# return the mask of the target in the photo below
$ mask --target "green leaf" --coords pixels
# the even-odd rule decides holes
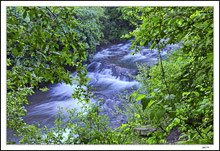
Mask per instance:
[[[35,53],[32,53],[31,56],[35,56]]]
[[[155,93],[151,93],[151,95],[153,98],[156,94]]]
[[[18,50],[16,49],[14,49],[12,50],[14,55],[17,56],[18,56]]]
[[[145,97],[141,99],[142,109],[144,111],[148,105],[148,104],[150,100],[150,99],[146,97]]]
[[[208,127],[204,130],[202,131],[206,134],[211,128],[211,126]]]
[[[180,136],[178,140],[184,138],[188,137],[189,134],[184,134]]]
[[[23,18],[26,18],[27,14],[26,10],[23,14]]]
[[[48,24],[47,23],[46,19],[44,22],[44,25]]]
[[[199,92],[192,92],[198,97],[199,97]]]
[[[155,116],[155,111],[154,110],[150,112],[150,120],[153,120]]]
[[[170,117],[174,119],[176,116],[176,111],[169,111]]]
[[[135,114],[136,119],[137,118],[140,118],[140,114]]]
[[[132,52],[131,54],[130,52],[130,55],[134,55],[135,53],[136,52]]]
[[[183,81],[188,81],[188,79],[181,79],[180,82]]]
[[[150,49],[154,49],[156,46],[156,42],[154,42],[150,47]]]
[[[173,123],[178,124],[180,123],[180,119],[176,118],[173,120]]]
[[[149,108],[157,101],[155,100],[151,100],[148,104],[147,108],[148,107]]]
[[[131,103],[132,97],[132,95],[130,95],[129,98],[129,103]]]
[[[166,111],[165,109],[161,109],[157,111],[156,114],[157,120],[160,120],[164,115]]]
[[[46,87],[38,89],[41,90],[43,92],[48,90],[50,90]]]
[[[137,92],[133,92],[131,95],[131,96],[136,97],[137,96]]]
[[[183,92],[182,94],[183,98],[185,96],[187,96],[191,93],[189,92]]]
[[[145,94],[140,94],[136,99],[137,102],[145,97]]]
[[[213,52],[212,52],[208,54],[207,57],[207,62],[213,63]]]

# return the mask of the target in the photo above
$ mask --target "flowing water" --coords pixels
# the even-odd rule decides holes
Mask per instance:
[[[107,114],[110,120],[109,128],[115,128],[123,123],[126,123],[126,117],[122,115],[118,116],[112,115],[110,111],[114,111],[114,105],[121,107],[124,102],[118,98],[117,93],[119,91],[121,92],[125,90],[130,91],[130,92],[138,87],[138,82],[131,78],[128,74],[129,73],[132,75],[137,75],[138,70],[135,63],[141,63],[149,65],[153,65],[157,61],[158,53],[154,50],[150,50],[149,47],[150,45],[142,49],[140,53],[133,55],[129,54],[134,50],[129,50],[129,48],[132,44],[130,40],[125,43],[110,46],[107,48],[103,48],[95,54],[90,64],[87,65],[88,77],[92,79],[89,84],[89,86],[94,87],[93,93],[99,98],[103,98],[103,105],[105,109],[104,114]],[[26,107],[27,111],[27,115],[23,119],[29,124],[35,124],[38,122],[42,125],[47,125],[48,127],[52,127],[56,116],[58,112],[57,106],[59,105],[64,108],[76,108],[79,112],[81,105],[77,103],[76,99],[72,98],[72,93],[75,87],[62,83],[49,86],[49,90],[45,92],[37,91],[31,96],[27,97],[30,103],[31,104]],[[167,53],[171,53],[175,48],[178,49],[180,45],[168,45],[161,53],[163,58]],[[14,141],[18,142],[18,140],[12,139],[13,137],[8,132],[8,139]],[[73,71],[72,76],[74,76],[77,74]],[[92,99],[91,102],[95,102]]]

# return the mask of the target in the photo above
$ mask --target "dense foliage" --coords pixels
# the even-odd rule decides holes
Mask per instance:
[[[85,49],[86,55],[88,58],[92,58],[94,53],[96,52],[96,46],[100,45],[100,42],[102,42],[104,37],[103,31],[104,29],[103,23],[101,20],[102,18],[106,18],[105,14],[104,13],[104,9],[100,7],[76,7],[75,10],[78,13],[74,14],[74,18],[77,20],[76,27],[72,29],[77,35],[77,38],[78,36],[80,42],[85,44]]]
[[[157,144],[166,143],[166,138],[172,129],[177,129],[182,132],[181,141],[177,143],[192,144],[213,144],[213,7],[123,7],[119,8],[89,7],[7,7],[7,127],[17,132],[14,136],[20,136],[20,143],[37,144],[127,144],[138,143]],[[158,64],[149,68],[144,65],[138,65],[139,73],[135,78],[140,84],[139,90],[120,98],[125,101],[126,112],[117,109],[118,113],[127,115],[128,122],[115,130],[107,129],[108,117],[99,113],[103,110],[98,104],[91,104],[89,101],[93,96],[87,85],[89,80],[86,76],[87,72],[82,62],[92,57],[98,44],[110,42],[116,43],[124,33],[126,38],[135,37],[131,49],[135,50],[132,54],[140,52],[141,47],[151,44],[151,49],[158,49]],[[27,111],[23,105],[28,104],[27,95],[34,93],[33,88],[38,89],[41,82],[57,83],[62,81],[67,84],[78,83],[73,93],[73,97],[78,99],[83,106],[80,112],[66,109],[69,113],[70,117],[64,117],[62,108],[58,108],[60,112],[56,117],[55,127],[50,129],[45,126],[29,125],[22,120]],[[134,134],[133,127],[147,125],[156,129],[148,138],[137,138],[138,134]],[[160,53],[167,44],[181,43],[183,48],[175,51],[163,62]],[[71,71],[67,66],[74,67],[77,72],[77,78],[70,77]],[[39,90],[46,91],[47,86]],[[129,33],[132,29],[136,29]]]
[[[80,98],[82,93],[85,91],[82,87],[87,85],[86,71],[82,65],[82,61],[86,60],[84,44],[79,41],[77,36],[72,30],[76,25],[76,21],[72,15],[76,13],[74,8],[68,8],[64,7],[60,8],[56,7],[8,7],[7,10],[7,127],[17,132],[20,136],[26,133],[30,135],[30,131],[34,133],[36,128],[34,125],[32,131],[28,128],[31,128],[24,122],[22,116],[26,115],[26,110],[23,105],[28,103],[26,96],[33,93],[33,87],[38,88],[38,84],[43,81],[46,82],[57,83],[63,81],[64,83],[71,84],[74,80],[78,80],[77,91],[73,97]],[[76,69],[78,78],[75,79],[70,76],[71,71],[65,69],[65,65],[74,66]],[[47,87],[40,89],[43,91],[47,90]],[[88,101],[88,98],[84,98]]]
[[[101,18],[101,19],[103,22],[104,27],[105,27],[103,31],[105,39],[104,43],[116,43],[125,42],[126,39],[123,39],[120,37],[134,30],[137,24],[141,22],[140,21],[137,16],[131,15],[127,16],[127,13],[131,10],[135,10],[138,8],[130,7],[104,7],[104,12],[106,16],[106,18]]]
[[[137,79],[142,85],[137,92],[134,92],[131,97],[141,101],[144,111],[147,107],[148,113],[148,118],[145,118],[152,126],[165,133],[155,133],[155,143],[162,143],[166,135],[176,126],[182,133],[183,131],[181,138],[185,138],[187,139],[178,143],[201,144],[213,144],[213,7],[197,7],[193,8],[183,7],[173,7],[169,8],[157,7],[151,7],[149,8],[143,8],[138,11],[142,11],[143,23],[132,33],[136,38],[131,48],[135,48],[135,54],[142,48],[136,45],[145,46],[151,41],[151,49],[158,48],[159,59],[158,66],[154,66],[149,72],[145,66],[139,66],[140,73]],[[166,45],[178,43],[178,41],[182,43],[183,47],[168,57],[167,61],[162,61],[160,52]]]
[[[104,30],[100,18],[106,19],[103,8],[97,7],[12,7],[8,7],[7,10],[7,128],[15,131],[15,136],[20,136],[20,143],[54,144],[65,143],[117,143],[120,139],[116,142],[111,140],[113,132],[106,128],[107,123],[104,116],[93,113],[92,105],[88,105],[87,103],[91,97],[91,93],[89,88],[85,89],[89,80],[86,76],[87,72],[83,66],[82,61],[86,61],[88,57],[92,56],[103,35],[102,30]],[[82,111],[76,114],[74,110],[70,111],[70,119],[64,123],[60,123],[64,117],[59,114],[55,123],[55,128],[48,129],[46,126],[30,125],[24,122],[22,116],[26,115],[25,105],[29,103],[26,97],[34,92],[34,88],[44,91],[48,91],[48,87],[39,88],[39,84],[43,82],[57,83],[62,81],[67,84],[77,83],[77,86],[73,94],[73,98],[77,98],[83,105]],[[79,136],[71,140],[61,140],[66,129],[70,130],[69,137],[71,137],[73,133]],[[66,67],[73,67],[77,72],[77,78],[71,77],[71,68]],[[82,136],[86,129],[89,132],[87,140],[81,140],[86,136]],[[87,123],[88,119],[95,120],[95,127],[91,122]],[[92,139],[93,135],[97,135],[98,141]],[[84,112],[91,110],[87,117]],[[100,131],[97,131],[97,123],[99,126]],[[77,121],[72,124],[72,120]],[[7,142],[9,144],[15,142]],[[103,132],[103,127],[106,130]]]

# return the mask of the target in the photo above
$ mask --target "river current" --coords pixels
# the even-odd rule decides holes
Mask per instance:
[[[133,88],[134,89],[138,89],[138,82],[129,76],[128,73],[132,75],[138,75],[138,70],[136,66],[136,63],[140,64],[153,65],[157,62],[158,54],[156,50],[149,50],[150,44],[144,48],[138,53],[134,55],[129,54],[135,50],[129,50],[129,47],[133,44],[130,40],[124,43],[113,45],[103,48],[94,55],[94,57],[86,67],[88,72],[87,76],[92,79],[89,84],[89,86],[94,87],[93,93],[99,98],[103,98],[102,106],[104,107],[104,114],[107,114],[110,120],[110,124],[108,126],[113,129],[127,122],[124,115],[117,116],[110,113],[114,110],[114,105],[120,108],[122,107],[123,101],[119,99],[117,93],[125,91],[131,92]],[[36,124],[38,121],[40,125],[47,125],[47,127],[52,127],[54,124],[55,116],[58,112],[57,106],[70,109],[75,108],[79,111],[81,106],[76,99],[72,98],[72,94],[75,86],[71,86],[63,83],[55,84],[48,86],[49,90],[45,92],[37,91],[32,95],[28,97],[29,104],[26,108],[27,110],[27,114],[23,120],[29,124]],[[168,45],[161,53],[163,58],[169,53],[171,53],[174,49],[178,49],[179,45]],[[18,142],[19,141],[11,136],[8,131],[7,135],[9,140]],[[74,71],[71,76],[75,76],[76,74]],[[91,103],[95,103],[93,99],[91,99]],[[68,114],[65,111],[64,114]]]

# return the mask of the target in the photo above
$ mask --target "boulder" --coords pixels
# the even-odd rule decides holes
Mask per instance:
[[[134,129],[134,133],[136,131],[138,131],[140,136],[147,136],[147,135],[150,131],[151,133],[157,130],[155,128],[147,127],[135,127]]]

